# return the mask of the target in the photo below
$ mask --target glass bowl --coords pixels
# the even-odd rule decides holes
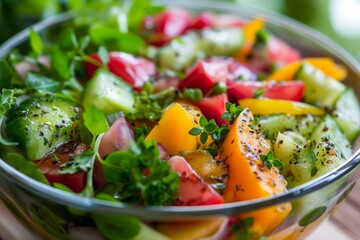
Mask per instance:
[[[25,226],[36,234],[39,238],[48,239],[72,239],[78,236],[76,232],[89,227],[96,231],[93,220],[99,217],[108,224],[109,230],[119,231],[120,235],[127,240],[127,233],[131,232],[128,227],[138,219],[154,228],[141,228],[141,234],[135,239],[162,239],[151,229],[160,227],[171,230],[174,238],[183,239],[224,239],[231,235],[249,239],[262,237],[253,234],[249,227],[249,222],[236,220],[238,219],[248,219],[257,214],[263,214],[264,221],[271,221],[266,213],[280,209],[285,206],[292,205],[292,211],[284,220],[263,230],[263,235],[270,239],[303,239],[310,233],[322,222],[331,216],[352,189],[359,177],[360,150],[356,152],[340,167],[322,176],[317,179],[278,195],[260,199],[218,205],[190,207],[148,207],[132,206],[95,199],[91,199],[57,189],[40,183],[24,175],[13,168],[0,159],[0,197],[21,222]],[[229,14],[248,19],[258,16],[264,17],[267,23],[267,28],[277,36],[288,42],[294,47],[302,51],[303,57],[312,56],[329,56],[347,68],[348,76],[345,83],[355,89],[356,94],[360,97],[360,65],[353,57],[332,41],[321,34],[291,19],[245,5],[203,1],[162,1],[169,6],[189,9],[193,11],[209,11]],[[47,19],[33,26],[34,29],[44,34],[72,21],[74,13],[66,13],[55,17]],[[14,48],[26,49],[28,45],[28,30],[24,30],[9,40],[0,47],[0,58],[4,57]],[[94,238],[93,231],[88,236]],[[359,149],[355,145],[354,150]]]

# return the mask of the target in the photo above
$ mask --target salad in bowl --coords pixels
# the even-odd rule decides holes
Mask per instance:
[[[287,41],[267,28],[267,16],[260,14],[229,14],[230,5],[215,4],[207,10],[180,4],[169,7],[147,1],[106,4],[96,3],[80,13],[64,15],[41,31],[36,26],[27,30],[29,41],[15,48],[4,45],[0,62],[1,110],[1,168],[5,180],[1,187],[1,198],[16,211],[19,218],[42,238],[73,239],[81,229],[91,228],[106,239],[296,239],[304,237],[332,212],[351,190],[358,176],[356,170],[358,163],[355,143],[360,131],[360,109],[356,92],[348,82],[351,75],[359,74],[349,62],[333,58],[334,53],[312,51],[306,43]]]

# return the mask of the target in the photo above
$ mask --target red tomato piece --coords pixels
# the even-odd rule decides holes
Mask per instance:
[[[192,17],[190,13],[185,10],[173,9],[169,9],[157,15],[148,17],[145,18],[143,24],[145,31],[149,31],[151,36],[147,41],[152,45],[160,47],[167,43],[173,38],[181,35],[186,32],[189,28],[192,22]]]
[[[304,82],[300,81],[276,82],[265,82],[237,81],[227,82],[227,91],[229,98],[230,102],[236,102],[240,99],[251,98],[257,97],[255,95],[255,91],[259,89],[263,89],[263,93],[261,93],[261,97],[275,99],[280,99],[296,101],[301,101],[305,88]]]
[[[216,22],[216,17],[211,13],[207,12],[203,12],[196,16],[193,22],[189,28],[192,29],[196,29],[200,30],[204,28],[210,28],[215,26]]]
[[[281,66],[283,66],[295,61],[299,60],[301,57],[301,55],[299,51],[291,47],[285,42],[277,38],[273,37],[272,36],[269,40],[268,45],[268,52],[270,61],[275,63]]]
[[[137,58],[129,54],[121,52],[110,52],[108,56],[109,60],[108,65],[109,71],[118,76],[131,85],[136,89],[139,89],[144,83],[150,79],[150,77],[156,73],[156,67],[154,63],[144,58]],[[85,70],[89,78],[94,74],[98,67],[90,63],[85,62]],[[100,57],[96,54],[89,56],[101,63]]]
[[[178,201],[173,205],[184,206],[194,206],[205,205],[222,204],[223,200],[222,196],[218,193],[193,170],[183,157],[177,156],[173,156],[168,161],[172,170],[176,172],[180,175],[180,183],[178,197]]]
[[[228,80],[236,80],[240,78],[252,81],[257,79],[257,73],[259,73],[259,70],[253,67],[248,65],[241,62],[239,62],[232,58],[213,57],[208,59],[207,58],[206,62],[217,63],[223,63],[227,64],[228,68]]]
[[[36,163],[41,172],[42,172],[50,183],[60,183],[68,187],[73,191],[77,193],[81,192],[84,188],[86,184],[86,178],[87,174],[84,172],[79,172],[72,174],[60,174],[59,172],[61,165],[67,162],[71,158],[85,151],[87,147],[83,144],[74,142],[70,142],[62,145],[54,151],[55,152],[48,155],[41,160]],[[53,158],[55,154],[56,158]]]
[[[226,82],[228,78],[228,62],[207,62],[199,60],[193,68],[189,71],[184,80],[180,81],[178,88],[182,90],[186,88],[197,88],[201,89],[204,94],[210,91],[213,85],[218,82]]]
[[[256,47],[252,50],[251,57],[249,61],[250,65],[254,66],[256,68],[267,72],[270,68],[270,64],[274,64],[279,67],[284,66],[290,63],[295,61],[300,60],[301,56],[300,52],[291,47],[285,42],[272,36],[267,40],[266,46],[260,46]]]
[[[228,102],[228,98],[227,94],[220,94],[222,95],[218,95],[204,98],[198,102],[197,101],[197,106],[208,120],[213,119],[214,119],[216,123],[220,126],[223,124],[227,124],[225,120],[221,118],[222,114],[226,111],[225,103]]]

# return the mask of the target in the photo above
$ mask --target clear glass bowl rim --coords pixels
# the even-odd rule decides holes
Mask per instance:
[[[34,194],[59,204],[75,207],[86,211],[130,215],[139,217],[143,219],[162,219],[167,220],[171,218],[202,217],[225,215],[230,215],[249,211],[285,202],[288,202],[323,188],[351,172],[359,170],[360,156],[360,148],[340,167],[314,180],[281,194],[265,198],[239,202],[229,203],[218,205],[177,207],[173,206],[150,206],[146,207],[138,206],[132,206],[120,203],[115,203],[97,199],[86,198],[76,194],[63,191],[41,183],[19,172],[0,159],[0,175],[2,175],[8,180]],[[260,15],[264,17],[267,21],[298,32],[319,42],[329,51],[333,53],[346,64],[348,68],[352,69],[360,80],[360,64],[347,52],[340,46],[324,35],[310,28],[305,25],[287,17],[246,4],[237,4],[225,3],[213,1],[174,1],[158,0],[157,2],[163,3],[168,6],[186,8],[197,10],[203,10],[205,5],[206,10],[222,11],[231,14],[235,14],[249,18]],[[30,27],[37,31],[41,31],[53,26],[72,19],[76,14],[69,12],[50,17]],[[13,49],[28,39],[29,28],[27,28],[17,34],[0,46],[0,58],[4,57]],[[357,172],[355,178],[358,179],[359,175]]]

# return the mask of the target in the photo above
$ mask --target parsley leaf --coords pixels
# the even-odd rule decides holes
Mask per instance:
[[[113,195],[120,200],[124,202],[148,205],[166,205],[170,204],[176,200],[179,184],[179,179],[178,174],[172,171],[168,163],[159,159],[160,151],[155,141],[145,141],[142,137],[135,142],[131,142],[129,150],[125,151],[119,151],[112,153],[104,160],[99,160],[103,167],[105,177],[109,182],[118,186],[117,188],[113,188]]]
[[[6,162],[17,170],[26,175],[36,180],[45,184],[49,185],[49,183],[45,176],[33,162],[26,159],[21,155],[17,153],[11,152],[4,157],[4,159]]]
[[[15,94],[15,90],[3,89],[2,88],[2,92],[0,96],[0,126],[1,124],[7,111],[11,109],[12,105],[14,105],[17,101],[16,97],[14,96]],[[4,138],[0,132],[0,143],[9,146],[14,146],[18,144],[19,143],[13,142],[12,142]]]
[[[100,110],[94,106],[93,105],[89,107],[83,112],[83,114],[84,124],[93,136],[91,146],[94,146],[95,142],[96,139],[99,134],[102,133],[106,132],[109,128],[106,118],[105,114]]]
[[[37,73],[33,73],[29,72],[26,76],[25,83],[27,87],[35,89],[36,91],[43,92],[55,92],[59,90],[63,87],[63,84],[59,82],[53,80],[47,77]]]
[[[44,45],[38,33],[32,28],[30,28],[30,45],[33,51],[36,55],[40,55],[43,51],[44,49]]]
[[[84,171],[82,172],[87,172],[87,180],[86,185],[81,194],[87,197],[91,197],[94,195],[93,182],[93,172],[94,164],[96,156],[97,155],[95,151],[86,151],[82,153],[75,156],[75,158],[69,160],[61,166],[64,169],[60,170],[60,174],[75,174],[73,173]]]
[[[88,172],[92,167],[93,162],[95,156],[94,151],[86,151],[82,153],[77,155],[72,159],[70,159],[65,163],[61,165],[62,169],[60,171],[61,174],[74,174],[74,173],[83,171],[84,172]]]

